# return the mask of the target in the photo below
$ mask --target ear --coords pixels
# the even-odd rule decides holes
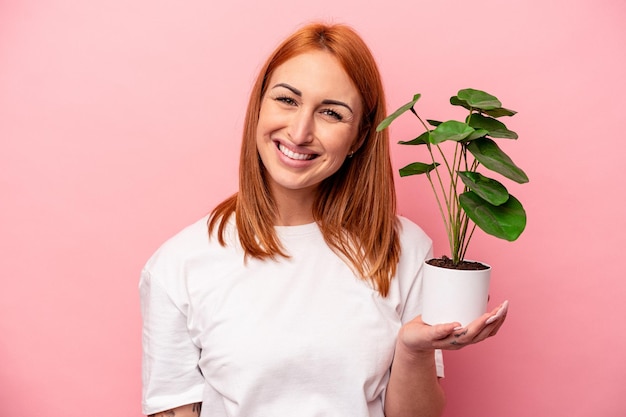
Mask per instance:
[[[357,141],[355,141],[354,145],[351,147],[349,155],[351,156],[360,149],[362,145],[363,145],[368,134],[368,131],[364,132]]]

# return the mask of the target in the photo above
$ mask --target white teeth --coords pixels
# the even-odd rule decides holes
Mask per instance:
[[[292,159],[299,160],[308,160],[313,159],[314,155],[312,154],[304,154],[296,153],[290,150],[280,143],[277,148],[285,155]]]

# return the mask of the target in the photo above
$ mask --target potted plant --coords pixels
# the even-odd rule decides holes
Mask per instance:
[[[414,114],[425,131],[412,140],[398,142],[403,145],[414,145],[424,147],[429,158],[429,162],[414,162],[400,169],[400,176],[425,174],[433,190],[447,234],[451,256],[428,260],[425,265],[423,321],[430,324],[457,321],[466,325],[486,311],[491,266],[478,262],[464,259],[476,226],[488,234],[510,241],[516,240],[524,230],[526,223],[526,214],[522,205],[500,182],[479,172],[479,168],[490,170],[508,179],[520,184],[528,182],[528,177],[502,150],[496,143],[494,139],[517,139],[519,135],[507,128],[498,118],[514,116],[517,112],[503,107],[501,102],[494,96],[483,91],[472,89],[463,89],[450,99],[450,104],[466,109],[466,118],[462,121],[455,120],[441,121],[422,119],[414,108],[421,95],[415,93],[414,98],[390,115],[377,126],[377,132],[385,129],[397,118],[408,111]],[[465,298],[476,298],[473,305],[465,306]],[[454,288],[460,293],[455,295]]]

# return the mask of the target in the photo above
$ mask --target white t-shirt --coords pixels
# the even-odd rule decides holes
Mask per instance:
[[[191,403],[202,402],[202,417],[357,416],[384,417],[383,402],[397,335],[402,324],[420,313],[420,292],[423,261],[431,255],[432,241],[419,227],[401,217],[401,258],[387,297],[383,298],[369,283],[356,277],[347,264],[329,248],[316,224],[275,228],[289,257],[266,262],[250,258],[246,262],[232,221],[228,226],[226,248],[207,236],[206,216],[167,241],[150,259],[142,272],[140,287],[143,321],[143,413],[149,414]],[[438,375],[443,376],[441,353],[436,352]]]

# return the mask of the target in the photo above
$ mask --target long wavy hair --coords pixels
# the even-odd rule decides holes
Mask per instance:
[[[386,116],[386,106],[380,74],[371,52],[359,35],[347,25],[314,23],[303,27],[284,40],[265,62],[252,89],[245,119],[239,169],[239,191],[218,205],[211,213],[208,223],[210,235],[217,226],[218,242],[226,246],[225,231],[228,220],[234,212],[239,240],[247,256],[262,259],[288,257],[275,231],[277,210],[265,178],[264,168],[256,148],[256,132],[261,104],[267,85],[275,69],[288,60],[300,54],[311,51],[327,51],[335,57],[354,83],[361,96],[363,112],[356,141],[360,145],[351,158],[347,158],[338,171],[320,183],[313,207],[313,217],[319,226],[326,242],[362,279],[370,281],[382,296],[388,295],[390,282],[395,274],[400,252],[396,211],[396,201],[387,130],[376,132],[376,127]]]

